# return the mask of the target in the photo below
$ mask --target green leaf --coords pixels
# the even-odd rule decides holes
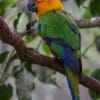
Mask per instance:
[[[100,94],[97,94],[95,91],[89,90],[89,93],[92,98],[92,100],[100,100]],[[91,75],[92,77],[99,81],[100,81],[100,68],[96,69]]]
[[[3,63],[8,53],[9,52],[4,52],[0,54],[0,63]]]
[[[29,72],[34,76],[35,76],[36,72],[35,73],[32,69],[32,64],[27,62],[25,62],[24,65],[25,69]]]
[[[83,71],[83,73],[88,75],[92,73],[91,72],[90,69],[84,68]]]
[[[91,13],[95,16],[100,16],[100,0],[91,0],[90,7]]]
[[[16,4],[16,0],[3,0],[1,1],[0,2],[0,15],[3,15],[4,12],[7,7],[12,7]]]
[[[43,42],[43,46],[42,44],[44,52],[49,56],[50,56],[51,52],[49,48],[46,43]]]
[[[77,5],[79,6],[85,2],[87,0],[75,0]]]
[[[26,36],[24,41],[26,45],[27,44],[32,43],[36,37],[37,36]]]
[[[10,100],[11,96],[12,98],[13,88],[10,86],[12,85],[4,85],[4,84],[0,86],[0,100]]]
[[[91,18],[93,16],[91,12],[89,7],[88,7],[83,16],[85,18]]]
[[[19,74],[20,73],[24,70],[22,69],[24,68],[20,67],[20,65],[17,65],[16,67],[15,65],[12,71],[13,76],[14,76],[16,79]]]
[[[3,7],[2,8],[15,5],[16,4],[16,0],[4,0],[0,1],[0,8]],[[2,4],[3,4],[4,5],[2,5]]]
[[[15,28],[16,30],[17,28],[17,24],[18,26],[19,19],[22,13],[18,13],[17,16],[18,17],[14,20],[13,24]]]
[[[26,27],[26,26],[29,21],[27,14],[27,13],[24,12],[18,15],[19,18],[18,19],[17,28],[16,26],[17,32],[19,32],[19,33],[24,31]]]
[[[98,35],[97,37],[96,35],[95,41],[95,45],[98,52],[100,53],[100,35]]]

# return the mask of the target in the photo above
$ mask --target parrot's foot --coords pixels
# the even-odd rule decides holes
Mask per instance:
[[[34,35],[36,34],[34,30],[35,29],[28,29],[30,30],[26,30],[24,33],[25,36],[29,36]]]
[[[27,49],[32,52],[37,53],[39,52],[33,48],[28,47]]]
[[[34,51],[34,49],[29,47],[27,49],[31,51]]]
[[[36,35],[37,31],[37,28],[35,28],[34,24],[30,22],[30,24],[29,22],[26,26],[26,31],[24,33],[25,36],[29,36]],[[35,23],[35,22],[34,21],[34,23]]]

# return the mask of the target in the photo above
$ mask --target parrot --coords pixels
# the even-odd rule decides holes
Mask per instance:
[[[65,73],[69,88],[71,94],[72,100],[80,100],[79,85],[79,81],[81,78],[82,69],[81,52],[81,39],[80,32],[78,27],[74,21],[72,17],[69,13],[70,12],[65,11],[62,2],[59,0],[28,0],[27,6],[28,10],[34,12],[36,15],[38,27],[38,32],[39,34],[48,46],[49,47],[51,51],[57,59],[62,62],[64,67],[63,68]]]

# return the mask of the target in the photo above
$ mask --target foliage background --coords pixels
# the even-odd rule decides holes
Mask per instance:
[[[15,50],[10,46],[2,43],[0,41],[0,98],[3,100],[67,100],[65,99],[71,100],[69,91],[67,86],[65,85],[67,84],[66,79],[64,76],[52,70],[38,66],[39,65],[33,65],[26,62],[21,61],[17,58]],[[27,8],[27,4],[28,0],[0,0],[0,16],[2,16],[9,26],[12,31],[15,32],[22,37],[28,47],[36,49],[39,52],[45,55],[49,56],[53,56],[46,45],[41,39],[40,37],[36,36],[29,36],[27,37],[22,34],[25,32],[27,23],[32,22],[34,22],[35,18],[33,13],[28,12]],[[98,68],[100,68],[100,60],[99,62],[100,56],[100,29],[98,28],[91,28],[89,29],[80,29],[81,33],[82,41],[82,54],[83,70],[85,74],[91,75],[99,80],[100,80],[100,78],[96,78],[100,72],[100,69],[98,69],[99,72],[96,71],[98,74],[94,74],[94,70]],[[100,0],[62,0],[66,11],[70,12],[74,19],[91,18],[91,17],[100,16],[100,8],[99,3],[100,5]],[[81,99],[82,100],[95,100],[100,99],[100,96],[92,92],[90,95],[87,89],[81,86],[80,85]],[[34,28],[36,29],[38,25],[34,24]]]

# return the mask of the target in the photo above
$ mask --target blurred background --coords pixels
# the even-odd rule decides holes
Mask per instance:
[[[19,60],[16,54],[16,51],[11,46],[4,44],[0,41],[0,100],[71,100],[71,98],[67,84],[66,78],[58,72],[42,67],[38,65],[32,64]],[[27,10],[27,4],[28,0],[0,0],[0,15],[7,23],[12,32],[16,33],[17,35],[21,36],[27,47],[36,49],[39,53],[49,56],[53,56],[52,55],[45,43],[43,42],[39,36],[35,35],[26,36],[23,34],[26,30],[26,26],[29,22],[33,22],[34,26],[33,28],[35,29],[37,28],[37,24],[35,22],[35,15],[31,13]],[[97,79],[98,80],[100,80],[100,32],[100,28],[96,27],[97,28],[88,28],[80,29],[81,36],[82,40],[82,47],[81,45],[82,57],[83,71],[84,73]],[[64,6],[66,11],[67,11],[72,15],[75,20],[78,20],[84,18],[91,18],[96,16],[100,16],[100,0],[62,0]],[[98,95],[94,92],[89,90],[81,85],[80,86],[80,94],[81,100],[100,100],[100,95]]]

